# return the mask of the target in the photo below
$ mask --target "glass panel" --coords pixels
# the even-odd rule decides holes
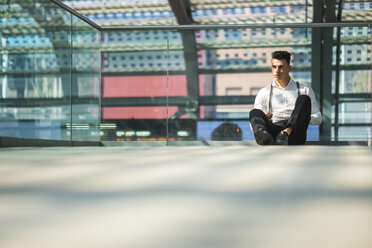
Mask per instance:
[[[99,140],[99,135],[104,140],[131,141],[165,141],[215,139],[217,130],[222,130],[222,140],[253,140],[248,117],[258,90],[271,82],[271,53],[275,50],[288,50],[293,54],[291,76],[296,80],[316,87],[317,96],[322,98],[319,104],[332,104],[331,121],[326,122],[332,126],[332,139],[370,139],[368,128],[372,127],[371,115],[371,27],[346,27],[340,29],[340,51],[337,50],[337,28],[333,28],[333,56],[314,55],[312,40],[317,37],[316,31],[309,28],[273,28],[227,29],[185,31],[161,30],[110,32],[100,33],[55,5],[41,5],[45,0],[36,0],[31,3],[27,1],[1,1],[1,71],[0,78],[1,124],[0,135],[5,136],[70,140]],[[271,1],[263,7],[256,2],[242,1],[231,3],[218,1],[218,10],[216,2],[192,1],[193,17],[198,23],[249,23],[308,22],[311,17],[307,2],[283,5]],[[102,25],[128,25],[175,24],[175,19],[167,1],[127,1],[124,6],[121,2],[96,0],[87,2],[65,1],[77,10]],[[353,5],[348,1],[344,4],[343,21],[350,17],[362,16],[368,22],[370,6],[366,2]],[[321,68],[332,73],[324,73],[316,83],[311,79],[323,72],[312,72],[314,65],[332,59],[333,64]],[[319,128],[309,127],[308,140],[319,139]],[[328,75],[332,83],[332,96],[327,96],[324,81],[328,82]],[[92,11],[96,6],[111,6],[100,13]],[[34,10],[46,6],[47,11],[35,12]],[[355,128],[364,133],[349,134]],[[103,88],[99,88],[101,80],[100,69],[102,73]],[[340,64],[335,63],[339,54]]]
[[[198,103],[199,94],[198,75],[196,71],[198,58],[197,57],[194,49],[195,45],[195,40],[194,31],[189,30],[181,32],[170,32],[169,35],[171,47],[169,51],[169,59],[170,73],[168,81],[169,106],[171,108],[176,108],[174,113],[169,112],[168,137],[168,141],[195,140],[196,133],[195,123],[199,116]],[[182,45],[185,41],[188,45],[186,46]],[[184,48],[181,50],[178,48]]]
[[[101,126],[102,140],[107,141],[165,141],[167,137],[167,116],[173,116],[177,111],[177,106],[170,106],[167,110],[167,96],[182,96],[181,90],[167,90],[167,85],[177,84],[183,77],[178,75],[170,75],[168,80],[167,75],[170,70],[176,70],[183,67],[180,63],[182,56],[178,50],[171,53],[167,53],[167,47],[179,46],[179,37],[175,38],[176,42],[168,42],[168,37],[173,37],[166,31],[151,30],[151,31],[102,32],[102,80],[103,84],[102,93],[102,122]],[[171,60],[170,55],[174,59],[178,56],[178,60]]]
[[[100,73],[101,68],[100,59],[100,32],[73,15],[72,57],[73,66],[72,95],[72,128],[71,132],[72,140],[83,140],[100,141],[100,131],[99,127],[100,123],[100,114],[101,110],[100,101],[100,80],[101,82]]]
[[[354,139],[364,140],[371,139],[370,128],[372,124],[371,93],[371,55],[371,27],[344,27],[339,30],[341,39],[337,40],[337,28],[335,28],[334,35],[336,42],[333,51],[333,64],[336,66],[333,74],[333,91],[336,95],[339,94],[338,103],[334,107],[334,113],[333,118],[334,128],[333,139],[345,140],[349,139],[356,140]],[[339,59],[339,66],[337,69],[337,55]],[[340,45],[338,53],[337,48],[338,40]],[[345,6],[351,7],[350,3],[345,3]],[[338,92],[336,92],[336,86],[338,83]]]
[[[254,28],[252,29],[231,29],[209,30],[199,30],[195,31],[198,44],[198,62],[200,74],[199,78],[200,98],[200,117],[197,123],[197,139],[212,140],[254,140],[253,134],[249,124],[249,112],[253,107],[254,99],[259,90],[272,82],[273,78],[271,71],[271,55],[274,50],[288,50],[292,55],[291,63],[293,67],[291,73],[292,78],[303,83],[311,84],[311,29],[299,28]],[[308,140],[319,140],[319,126],[309,127]]]
[[[110,1],[98,0],[80,1],[72,0],[65,0],[63,2],[96,23],[101,26],[115,26],[144,25],[168,25],[175,24],[176,22],[174,14],[171,9],[167,0],[108,0]]]
[[[345,124],[343,123],[352,124],[360,124],[364,125],[371,122],[371,114],[368,110],[370,103],[365,100],[365,102],[347,102],[340,104],[339,105],[339,124]],[[352,101],[352,97],[351,99],[347,99]]]
[[[342,17],[342,21],[363,21],[361,22],[367,21],[371,21],[372,19],[370,13],[372,9],[372,2],[370,1],[364,1],[348,0],[343,3]]]
[[[339,136],[338,140],[343,141],[362,141],[371,140],[372,135],[372,131],[371,126],[340,126],[339,129]]]
[[[195,21],[201,24],[236,24],[259,23],[302,23],[311,22],[311,18],[312,8],[311,1],[302,0],[291,3],[284,1],[268,1],[264,3],[250,0],[248,1],[208,1],[190,0],[193,7],[192,15]]]
[[[69,135],[66,131],[66,127],[71,121],[70,89],[71,81],[71,15],[54,5],[48,4],[43,6],[46,11],[34,11],[46,1],[7,1],[7,5],[2,0],[1,41],[1,61],[2,65],[1,78],[1,85],[0,136],[65,140],[70,140]]]

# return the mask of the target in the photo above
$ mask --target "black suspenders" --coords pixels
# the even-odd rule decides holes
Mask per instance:
[[[273,89],[272,82],[271,85],[270,89],[269,102],[269,112],[272,113],[272,102],[271,104],[272,100],[271,102],[272,97],[272,93]],[[300,93],[300,86],[298,80],[296,83],[298,96],[302,95]]]

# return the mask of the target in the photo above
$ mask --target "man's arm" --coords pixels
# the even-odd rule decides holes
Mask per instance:
[[[254,103],[254,107],[255,109],[259,109],[263,111],[266,110],[265,94],[263,93],[264,89],[260,89],[257,95],[256,96]]]
[[[255,99],[254,106],[255,109],[259,109],[263,111],[270,121],[272,117],[272,113],[269,112],[268,109],[266,102],[267,102],[266,95],[269,92],[266,92],[266,88],[262,88],[258,93]]]
[[[311,114],[310,125],[320,125],[322,122],[322,115],[320,111],[319,110],[318,106],[313,89],[310,86],[309,89],[309,96],[311,99]]]

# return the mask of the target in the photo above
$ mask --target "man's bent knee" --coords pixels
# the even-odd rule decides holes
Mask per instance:
[[[297,98],[296,103],[302,101],[300,102],[304,102],[306,104],[311,104],[311,98],[307,95],[301,95]]]
[[[258,116],[264,114],[264,112],[262,110],[258,109],[252,109],[250,112],[250,118],[252,118],[254,116]]]

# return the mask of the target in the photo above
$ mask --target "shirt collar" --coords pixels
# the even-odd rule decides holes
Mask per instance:
[[[288,84],[284,89],[287,89],[291,87],[295,82],[291,77],[290,80]],[[273,87],[282,88],[278,86],[277,85],[275,82],[275,79],[273,79],[272,84]]]

